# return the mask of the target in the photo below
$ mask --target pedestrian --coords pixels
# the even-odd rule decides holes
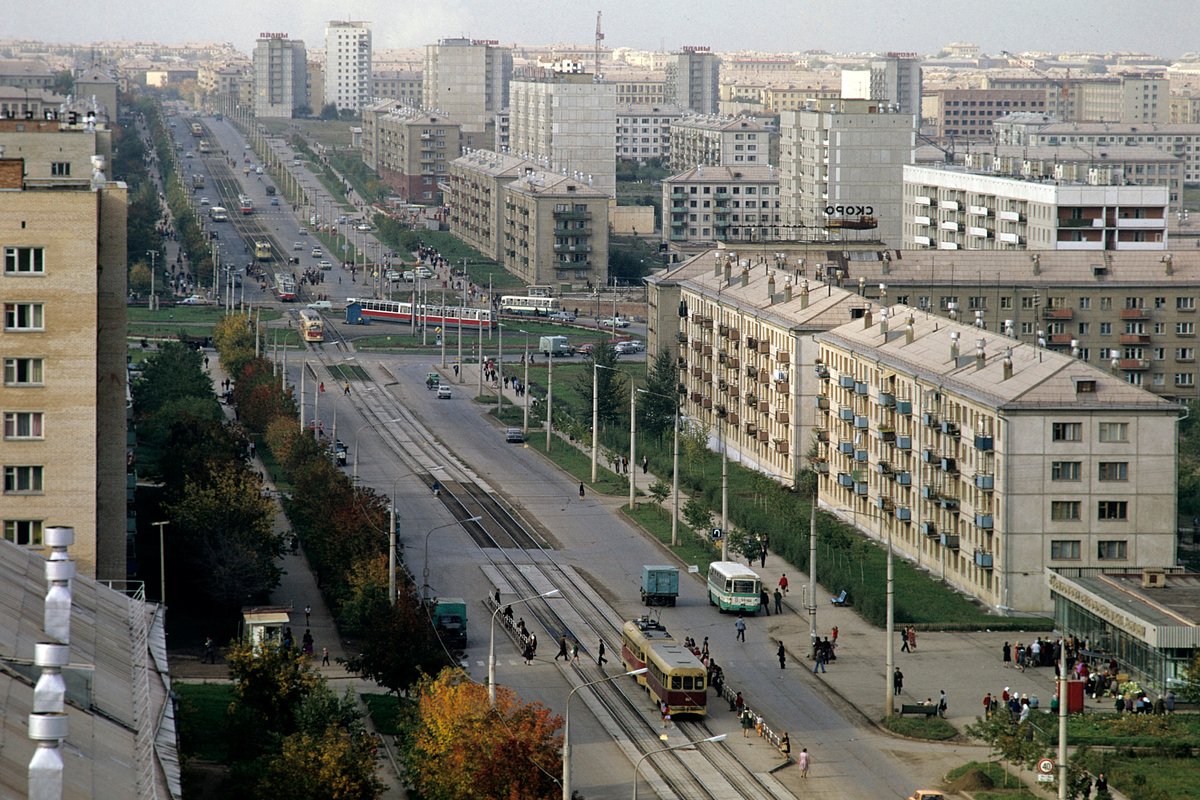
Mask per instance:
[[[824,673],[827,671],[827,651],[819,641],[814,644],[814,665],[813,674]]]
[[[660,710],[662,721],[663,728],[667,727],[671,720],[670,713],[670,709],[668,703],[664,700],[660,705]]]
[[[756,715],[755,720],[755,729],[757,734],[760,738],[763,736],[764,728],[764,720],[761,713]]]
[[[561,657],[565,662],[569,660],[567,640],[565,634],[560,637],[559,650],[554,659],[556,661]]]
[[[992,710],[993,700],[991,693],[989,692],[983,697],[984,719],[990,718]]]
[[[782,640],[780,640],[778,646],[777,655],[781,669],[785,669],[786,659],[786,652]]]
[[[900,633],[901,643],[901,652],[911,652],[909,645],[909,639],[907,633],[907,629],[901,629]]]
[[[529,639],[527,640],[522,653],[526,665],[530,665],[534,657],[534,651]]]
[[[648,474],[648,458],[644,453],[642,461],[642,465],[643,475]]]
[[[322,666],[329,666],[330,664],[329,652],[327,647],[323,647],[322,662]]]
[[[1002,647],[1002,655],[1003,667],[1007,668],[1011,667],[1012,653],[1010,642],[1005,641]]]
[[[903,674],[897,666],[894,671],[893,680],[894,695],[899,695],[902,693],[903,681]]]
[[[745,636],[746,624],[743,617],[739,615],[735,623],[736,636],[736,640],[745,643]]]
[[[536,635],[531,631],[529,634],[529,641],[532,652],[536,655],[537,643],[537,639]]]
[[[765,562],[767,555],[767,548],[765,544],[760,542],[760,568],[765,568]]]
[[[770,597],[767,590],[764,586],[760,591],[760,606],[767,616],[770,616]]]
[[[306,629],[304,636],[302,637],[303,647],[303,652],[307,655],[311,656],[313,653],[314,639],[309,629]]]
[[[1173,690],[1168,690],[1165,696],[1164,706],[1167,713],[1174,713],[1176,701],[1176,696]]]
[[[782,591],[784,595],[787,595],[788,593],[789,582],[786,573],[782,573],[778,583],[778,588]]]
[[[707,636],[705,636],[703,641],[701,650],[702,656],[707,657],[709,656],[709,640]]]
[[[743,708],[741,715],[741,725],[743,732],[743,737],[748,739],[750,730],[754,725],[754,720],[753,716],[748,708]]]
[[[1108,787],[1107,778],[1103,772],[1100,772],[1096,778],[1095,783],[1095,790],[1098,798],[1103,796],[1103,793],[1107,793]]]
[[[944,689],[940,690],[940,695],[938,703],[938,716],[944,718],[948,707],[948,696]]]
[[[344,396],[350,396],[351,392],[349,381],[344,384]]]
[[[915,651],[917,646],[916,643],[916,635],[915,626],[909,626],[908,631],[908,641],[910,652]]]
[[[307,603],[304,610],[306,621],[306,626],[308,626],[310,622],[311,612],[311,605]]]
[[[786,730],[782,735],[779,746],[780,751],[784,756],[786,760],[790,760],[791,745],[789,733]]]
[[[581,481],[578,488],[578,493],[580,498],[583,499],[585,496],[585,492],[584,483]]]
[[[742,693],[738,691],[731,705],[733,710],[737,712],[740,718],[744,710],[745,702]]]
[[[782,614],[782,593],[777,587],[774,593],[775,614]]]
[[[798,757],[798,764],[802,778],[807,778],[810,767],[810,756],[806,748],[803,747]]]
[[[836,647],[838,637],[839,633],[839,629],[836,625],[831,628],[831,639],[834,646]]]
[[[571,648],[571,656],[573,662],[578,663],[579,659],[579,644],[577,640],[573,640]]]
[[[607,659],[605,657],[605,645],[603,641],[604,640],[600,640],[598,650],[598,666],[602,668],[605,663],[607,663]]]
[[[204,655],[202,659],[202,663],[210,663],[215,664],[215,643],[211,636],[207,637],[206,638],[204,646]]]

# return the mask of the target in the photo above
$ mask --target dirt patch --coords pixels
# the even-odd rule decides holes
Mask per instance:
[[[984,771],[977,769],[971,769],[959,777],[955,781],[948,785],[948,789],[955,793],[985,790],[994,788],[994,782]]]

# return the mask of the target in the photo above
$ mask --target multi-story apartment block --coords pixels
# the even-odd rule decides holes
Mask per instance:
[[[1126,147],[1122,145],[1107,145],[1101,149],[1082,151],[1072,147],[993,145],[988,148],[975,150],[964,155],[964,164],[970,171],[1025,178],[1058,180],[1070,183],[1091,182],[1100,185],[1168,186],[1168,204],[1173,211],[1183,212],[1183,163],[1179,158],[1149,147]]]
[[[442,202],[438,186],[448,177],[451,162],[461,155],[460,126],[443,115],[407,106],[400,106],[398,101],[387,100],[368,107],[363,113],[363,162],[379,174],[380,178],[409,203],[436,204]]]
[[[991,139],[993,135],[993,120],[1014,113],[1042,113],[1045,108],[1045,93],[1037,90],[961,88],[937,90],[925,96],[922,108],[922,118],[933,121],[933,135],[937,137],[949,137],[971,139]]]
[[[253,56],[254,94],[254,113],[256,117],[265,118],[271,117],[290,118],[296,115],[297,110],[309,107],[307,96],[307,58],[304,41],[288,39],[286,34],[274,33],[262,35],[257,41]]]
[[[252,74],[247,67],[240,64],[225,64],[217,66],[204,66],[199,69],[197,81],[197,104],[209,111],[218,110],[232,115],[241,101],[243,87],[248,84],[253,87]]]
[[[371,82],[372,74],[372,39],[370,23],[363,21],[329,21],[325,28],[325,45],[324,104],[336,106],[339,110],[348,110],[358,114],[369,102],[373,95]]]
[[[70,525],[76,529],[76,546],[71,550],[84,576],[124,580],[132,541],[126,538],[126,379],[125,358],[127,189],[85,166],[97,140],[82,124],[31,129],[23,121],[0,121],[0,190],[0,246],[4,258],[0,279],[5,331],[0,343],[4,372],[0,403],[4,427],[0,450],[4,473],[3,538],[20,545],[40,547],[45,526]],[[9,135],[23,136],[9,145]]]
[[[525,159],[493,151],[474,150],[451,162],[446,203],[449,209],[448,221],[451,233],[489,258],[497,261],[501,260],[501,232],[503,228],[505,204],[503,188],[518,178],[537,171],[539,165]]]
[[[449,38],[426,46],[423,79],[423,107],[437,110],[462,124],[464,130],[472,134],[482,134],[489,130],[496,114],[510,105],[510,85],[513,69],[512,48],[499,46],[498,42],[455,38]]]
[[[323,100],[325,93],[325,65],[318,60],[313,59],[308,61],[306,72],[306,93],[312,114],[319,114],[321,109],[317,107]]]
[[[707,47],[692,46],[683,48],[668,59],[665,69],[665,102],[691,111],[697,114],[711,115],[718,112],[721,59]]]
[[[93,65],[75,78],[75,97],[86,102],[93,98],[99,106],[103,108],[108,120],[116,120],[119,114],[118,99],[118,82],[112,75]]]
[[[48,114],[54,116],[66,98],[47,90],[38,89],[34,90],[0,86],[0,118],[17,119],[46,119]]]
[[[761,120],[749,118],[728,118],[688,115],[670,124],[670,165],[672,169],[681,170],[700,165],[739,167],[753,165],[773,165],[778,163],[779,136],[774,127]]]
[[[504,267],[529,284],[549,284],[568,290],[604,285],[608,278],[608,216],[609,194],[593,188],[579,178],[543,172],[526,173],[503,188],[502,227],[500,231],[500,250]]]
[[[970,172],[961,169],[910,165],[903,167],[903,249],[982,250],[1013,249],[1036,250],[1165,250],[1167,246],[1167,217],[1169,206],[1168,186],[1103,185],[1111,181],[1111,174],[1094,183],[1066,183],[1062,177],[1034,180]]]
[[[35,59],[7,59],[0,61],[0,85],[20,89],[40,90],[49,91],[54,83],[54,71],[43,61]]]
[[[423,73],[419,71],[406,70],[379,70],[374,73],[372,83],[374,97],[398,100],[401,104],[416,107],[421,107],[423,103]]]
[[[494,142],[491,148],[477,148],[480,149],[490,149],[496,152],[508,152],[511,148],[511,115],[509,109],[504,109],[496,114],[494,118]],[[471,145],[465,143],[465,146],[470,147]]]
[[[784,112],[781,116],[781,196],[785,226],[792,238],[801,238],[802,229],[813,229],[809,235],[839,235],[843,229],[870,229],[884,242],[897,247],[901,240],[901,183],[903,166],[912,163],[916,132],[916,115],[889,112],[891,105],[869,100],[842,100],[828,103],[814,103],[805,111]]]
[[[1169,101],[1169,113],[1167,122],[1171,124],[1193,124],[1200,123],[1200,96],[1171,94]]]
[[[1074,78],[1032,77],[984,77],[984,88],[1009,89],[1037,89],[1045,94],[1047,112],[1066,122],[1102,122],[1136,124],[1163,123],[1168,121],[1169,111],[1170,81],[1161,73],[1128,73],[1119,76]]]
[[[1074,358],[899,306],[890,306],[815,337],[821,348],[815,373],[820,382],[817,460],[820,504],[960,590],[1001,611],[1045,613],[1051,607],[1045,574],[1056,567],[1155,566],[1175,564],[1176,454],[1174,433],[1181,408]]]
[[[838,87],[821,85],[798,86],[789,84],[781,86],[769,85],[763,87],[757,92],[765,113],[776,114],[789,110],[802,110],[809,102],[824,100],[839,100],[842,93]]]
[[[663,240],[675,244],[726,242],[774,241],[781,238],[781,214],[779,194],[779,171],[770,166],[718,167],[698,166],[675,175],[663,181]]]
[[[920,116],[923,93],[923,84],[921,58],[914,53],[901,53],[893,52],[871,62],[870,69],[870,98],[895,105],[893,112]]]
[[[614,139],[616,124],[615,92],[612,84],[595,82],[590,74],[546,71],[520,76],[511,83],[510,133],[511,149],[516,153],[542,162],[547,169],[556,173],[583,174],[585,184],[612,197],[616,192]]]
[[[618,159],[643,163],[653,159],[668,160],[670,152],[670,125],[685,114],[682,110],[674,106],[636,105],[618,105],[616,109],[616,155]]]
[[[1200,183],[1200,124],[1162,124],[1150,125],[1094,123],[1058,123],[1031,127],[1026,133],[1028,143],[1034,145],[1079,147],[1086,150],[1101,149],[1110,144],[1152,147],[1181,159],[1184,166],[1184,183],[1189,184]],[[996,123],[997,129],[1005,125],[1002,119]]]
[[[628,105],[647,106],[662,106],[667,105],[665,98],[666,94],[664,79],[661,74],[639,75],[629,75],[623,74],[618,76],[612,76],[608,79],[614,84],[616,95],[616,102],[619,107]]]

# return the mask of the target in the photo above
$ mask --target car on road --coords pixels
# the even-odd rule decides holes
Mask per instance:
[[[207,304],[207,300],[203,297],[199,295],[191,295],[177,302],[180,305],[202,305]]]
[[[262,175],[263,173],[263,167],[259,166],[258,165],[255,169],[256,174],[258,175]]]
[[[436,395],[437,395],[437,399],[451,399],[452,395],[450,386],[444,385],[439,385]]]
[[[271,197],[270,205],[275,206],[280,206],[280,200],[278,196]]]
[[[634,340],[620,341],[614,345],[614,351],[619,355],[632,354],[642,352],[646,349],[642,341]]]
[[[323,251],[321,247],[313,247],[311,251],[311,256],[314,258],[319,258],[323,256]]]
[[[208,197],[200,197],[200,206],[210,206],[210,201]]]
[[[304,243],[297,241],[293,242],[292,249],[295,250],[304,250]]]
[[[599,327],[620,328],[624,328],[629,327],[630,323],[627,319],[618,316],[616,317],[610,317],[599,320]]]
[[[525,437],[521,428],[510,427],[505,430],[505,439],[506,443],[525,443]]]
[[[576,352],[577,354],[590,357],[594,353],[595,347],[595,343],[587,342],[576,347]]]
[[[321,260],[318,265],[321,270],[328,270],[332,269],[332,265],[330,261],[326,260]]]
[[[251,148],[252,147],[248,144],[246,144],[243,149],[246,151],[250,150]]]
[[[415,272],[417,276],[423,279],[431,279],[435,276],[432,271],[426,267],[421,266],[416,268]]]
[[[337,219],[337,224],[346,224],[349,218],[344,215],[340,215]]]
[[[415,281],[415,273],[411,270],[407,270],[402,273],[403,280],[410,283]]]
[[[185,155],[185,158],[190,159],[194,158],[194,153],[191,151],[187,151]]]
[[[302,236],[306,236],[308,235],[308,231],[304,228],[300,228],[298,231],[298,235]]]
[[[558,311],[548,315],[547,319],[551,321],[564,322],[572,323],[576,321],[576,316],[574,313],[567,311]]]
[[[355,226],[357,231],[364,232],[368,232],[372,230],[371,226],[366,223],[361,223]]]

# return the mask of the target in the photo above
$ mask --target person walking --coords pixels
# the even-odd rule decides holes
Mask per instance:
[[[940,692],[940,695],[938,703],[938,717],[945,718],[948,707],[948,697],[946,692],[943,688]]]
[[[807,778],[810,767],[810,756],[806,748],[803,747],[798,757],[798,764],[802,778]]]
[[[1002,647],[1002,659],[1004,668],[1010,668],[1012,659],[1012,650],[1009,642],[1005,641]]]
[[[206,637],[204,645],[204,655],[202,659],[202,663],[210,663],[215,664],[215,656],[216,652],[215,643],[211,636]]]
[[[788,732],[784,731],[781,738],[779,746],[780,751],[786,760],[790,760],[790,754],[791,750],[790,737]]]
[[[743,617],[739,616],[735,623],[736,637],[736,641],[744,643],[745,639],[746,624]]]
[[[765,562],[767,555],[767,547],[765,543],[760,542],[760,568],[765,568]]]
[[[569,661],[568,646],[565,634],[560,637],[559,650],[554,659],[556,661],[561,657],[565,662]]]
[[[782,614],[782,593],[777,587],[774,593],[775,614]]]
[[[584,483],[581,481],[578,488],[579,497],[582,499],[585,497],[585,490]]]
[[[910,652],[915,651],[917,646],[916,641],[916,635],[915,626],[908,626],[908,641]]]
[[[572,661],[578,664],[579,658],[579,644],[577,640],[572,641],[571,651]]]
[[[306,621],[306,626],[308,626],[310,622],[311,614],[311,605],[307,603],[304,610]]]
[[[909,639],[907,633],[907,629],[903,628],[900,630],[901,646],[901,652],[911,652],[909,645]]]
[[[597,662],[599,667],[603,668],[603,665],[608,662],[605,656],[605,645],[603,641],[604,640],[600,640],[598,650],[598,658]]]
[[[778,587],[784,595],[788,595],[789,583],[786,573],[782,573],[778,583]]]
[[[786,653],[783,641],[781,639],[778,644],[777,655],[781,669],[785,669],[786,659]]]
[[[831,628],[831,639],[832,643],[836,648],[839,633],[839,629],[836,625]]]
[[[753,716],[748,708],[743,708],[740,720],[744,738],[749,738],[749,733],[754,725],[754,720]]]
[[[330,661],[329,652],[327,647],[323,647],[322,658],[321,666],[330,666]]]
[[[527,638],[522,654],[526,665],[531,664],[534,657],[534,650],[530,641]]]
[[[643,475],[648,474],[648,467],[649,463],[648,458],[644,453],[642,461],[642,465]]]
[[[902,693],[903,681],[904,676],[900,669],[897,666],[894,671],[893,680],[893,689],[895,695],[899,695]]]
[[[767,590],[764,586],[760,591],[760,606],[767,616],[770,616],[770,597]]]
[[[815,645],[814,650],[814,667],[813,674],[823,673],[827,671],[827,660],[828,656],[826,651],[821,642],[817,641]]]

